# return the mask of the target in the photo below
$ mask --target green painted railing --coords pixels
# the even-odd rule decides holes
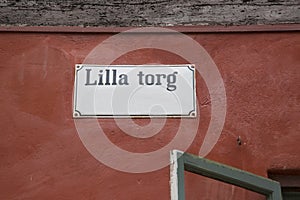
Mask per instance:
[[[251,173],[216,162],[200,157],[186,153],[174,149],[171,153],[171,163],[170,168],[171,182],[171,200],[185,200],[184,181],[184,171],[188,171],[200,175],[214,179],[250,190],[264,195],[267,197],[267,200],[282,200],[281,189],[280,184],[277,182]]]

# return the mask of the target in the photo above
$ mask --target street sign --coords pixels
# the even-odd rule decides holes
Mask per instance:
[[[195,69],[194,65],[189,64],[181,65],[101,65],[79,64],[75,66],[75,79],[73,101],[73,118],[95,117],[100,118],[117,118],[126,117],[130,118],[137,117],[196,117],[196,110]]]

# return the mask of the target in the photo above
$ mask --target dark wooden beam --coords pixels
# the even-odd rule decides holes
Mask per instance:
[[[300,0],[294,0],[288,1],[286,0],[203,0],[200,1],[196,0],[156,0],[104,1],[88,0],[84,1],[78,0],[65,0],[67,1],[51,0],[40,1],[34,0],[27,1],[23,0],[0,0],[0,25],[31,26],[71,26],[94,27],[121,27],[144,26],[179,26],[220,25],[224,26],[241,25],[282,24],[300,24]]]

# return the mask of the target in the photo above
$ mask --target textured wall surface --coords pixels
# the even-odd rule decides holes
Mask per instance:
[[[169,200],[169,167],[149,173],[134,174],[117,171],[96,160],[85,148],[78,135],[72,116],[72,95],[74,79],[74,63],[82,63],[92,49],[112,34],[77,34],[22,33],[0,33],[0,78],[1,82],[0,89],[0,200],[150,200],[154,199]],[[300,164],[299,103],[300,35],[296,33],[276,33],[188,34],[205,48],[218,67],[225,85],[227,100],[227,112],[225,124],[220,138],[207,158],[264,176],[271,169],[282,170],[299,169]],[[166,146],[177,135],[181,119],[168,119],[158,133],[149,138],[136,138],[121,130],[113,119],[99,119],[100,125],[114,146],[130,152],[152,152]],[[187,200],[211,199],[222,200],[259,200],[264,199],[241,189],[189,174],[186,180]],[[189,153],[197,154],[205,136],[211,119],[212,108],[210,95],[203,79],[197,74],[196,86],[201,116],[196,137],[188,150]],[[186,62],[181,56],[157,49],[141,49],[122,55],[113,64],[133,64],[156,63],[169,64]],[[136,119],[136,123],[143,127],[151,122],[147,119]],[[111,157],[112,161],[118,162],[110,151],[102,151]],[[189,134],[192,126],[185,126],[186,134]],[[236,144],[239,135],[242,141],[241,145]],[[169,33],[159,36],[169,38]],[[121,48],[124,44],[120,43],[115,49]],[[137,163],[131,159],[127,162]],[[126,34],[127,38],[133,37]]]
[[[88,0],[84,1],[78,0],[68,0],[64,1],[54,0],[51,1],[47,0],[43,1],[31,0],[27,1],[23,0],[0,0],[0,25],[14,25],[45,26],[58,26],[62,25],[73,26],[168,26],[191,25],[237,25],[270,24],[292,24],[300,22],[300,0],[294,0],[289,1],[285,0],[200,0],[202,1],[192,0],[188,1],[184,0],[156,0],[104,1]]]

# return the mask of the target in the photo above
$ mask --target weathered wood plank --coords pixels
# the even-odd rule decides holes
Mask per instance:
[[[120,27],[133,26],[169,26],[192,25],[238,25],[271,24],[291,24],[300,23],[300,0],[294,0],[289,1],[283,0],[211,0],[213,1],[205,0],[200,1],[194,0],[187,1],[181,0],[173,0],[169,1],[165,0],[147,1],[138,0],[124,1],[104,1],[88,0],[84,1],[78,0],[68,0],[64,1],[52,0],[39,1],[35,0],[27,1],[23,0],[0,0],[0,25],[57,26],[116,26]]]

